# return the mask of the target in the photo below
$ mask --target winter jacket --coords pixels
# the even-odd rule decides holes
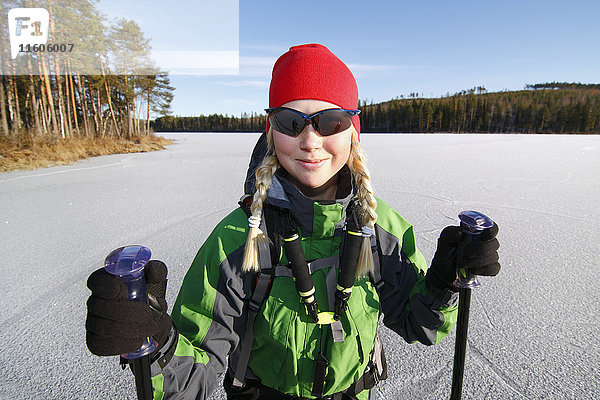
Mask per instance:
[[[426,287],[424,277],[427,262],[416,247],[414,228],[385,202],[377,199],[377,223],[372,244],[376,246],[381,279],[376,290],[373,280],[367,277],[356,280],[346,312],[341,317],[344,334],[344,342],[334,343],[328,325],[317,325],[311,321],[295,287],[292,274],[283,274],[273,279],[268,297],[262,305],[254,323],[254,339],[246,376],[279,391],[301,397],[310,398],[319,350],[329,359],[324,387],[323,396],[343,391],[364,374],[372,350],[379,318],[383,313],[383,323],[410,343],[418,341],[427,345],[436,344],[449,333],[456,321],[457,295],[451,292],[433,295]],[[197,254],[183,282],[172,312],[172,318],[179,332],[174,356],[164,368],[153,365],[153,383],[156,399],[206,399],[216,388],[229,363],[230,371],[234,371],[239,357],[239,345],[245,334],[249,303],[256,274],[242,272],[241,262],[248,233],[248,219],[244,211],[238,207],[217,225]],[[275,174],[267,199],[268,207],[289,209],[299,223],[303,249],[308,262],[322,260],[331,265],[312,273],[320,312],[329,310],[326,277],[337,263],[347,207],[356,193],[346,168],[342,171],[346,194],[339,188],[336,202],[319,202],[306,198],[280,173]],[[278,263],[284,270],[287,263],[285,252],[281,250]],[[366,398],[369,394],[364,391],[358,398]]]

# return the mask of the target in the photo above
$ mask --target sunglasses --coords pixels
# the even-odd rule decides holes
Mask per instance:
[[[359,114],[361,110],[350,110],[335,108],[322,110],[313,114],[308,115],[294,109],[283,107],[278,107],[274,108],[269,108],[265,109],[268,115],[271,126],[278,131],[290,136],[295,137],[300,134],[307,124],[311,124],[316,131],[322,136],[329,136],[347,130],[352,124],[352,117]]]

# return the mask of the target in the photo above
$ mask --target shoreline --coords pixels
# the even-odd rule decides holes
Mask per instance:
[[[57,140],[56,142],[48,143],[44,140],[39,140],[23,145],[16,145],[6,141],[0,141],[0,173],[7,172],[38,169],[61,165],[68,165],[87,158],[106,155],[144,152],[161,150],[173,143],[171,140],[154,134],[149,134],[128,139],[107,137],[90,139],[75,137]]]

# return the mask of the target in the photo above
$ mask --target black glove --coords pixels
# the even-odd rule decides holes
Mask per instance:
[[[426,274],[426,286],[433,291],[447,289],[454,291],[458,290],[453,284],[457,277],[457,264],[466,269],[473,274],[485,276],[494,276],[499,273],[500,267],[498,253],[499,243],[496,237],[499,227],[495,223],[492,227],[483,231],[480,235],[478,240],[466,242],[466,234],[462,233],[459,226],[448,226],[442,231],[438,240],[438,246],[431,265]]]
[[[158,343],[160,348],[166,341],[172,326],[172,321],[167,312],[167,304],[165,299],[167,268],[162,261],[152,260],[147,263],[144,271],[151,307],[139,301],[127,301],[128,290],[125,284],[116,277],[109,274],[102,268],[92,273],[88,279],[87,284],[92,293],[87,302],[88,311],[86,323],[86,341],[89,349],[94,355],[105,356],[118,355],[134,351],[141,347],[145,337],[153,337]]]

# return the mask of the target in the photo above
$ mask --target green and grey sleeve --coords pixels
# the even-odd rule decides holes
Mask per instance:
[[[407,342],[412,343],[418,341],[427,345],[432,345],[440,342],[451,330],[456,323],[458,295],[448,290],[443,296],[436,296],[428,291],[425,285],[424,275],[427,267],[425,259],[416,247],[416,241],[413,227],[385,203],[379,202],[377,212],[388,216],[378,221],[376,226],[381,252],[381,276],[383,283],[378,291],[381,308],[384,315],[383,324],[403,337]]]
[[[232,238],[224,238],[223,234],[213,233],[199,251],[185,277],[171,315],[179,332],[178,343],[173,357],[157,376],[153,377],[154,399],[207,399],[216,388],[227,366],[228,356],[238,345],[245,329],[247,318],[244,312],[246,293],[251,277],[243,275],[235,266],[239,265],[243,252],[243,245],[227,255],[227,251],[233,243],[222,243]]]

